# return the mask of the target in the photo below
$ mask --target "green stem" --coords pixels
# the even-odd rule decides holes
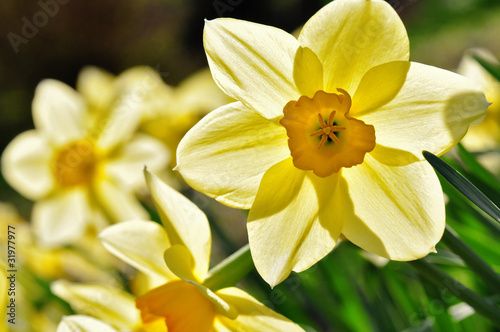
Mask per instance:
[[[442,240],[447,247],[463,259],[463,260],[477,275],[481,277],[484,282],[496,292],[500,294],[500,276],[486,262],[461,240],[455,232],[447,225]]]
[[[439,288],[446,288],[455,296],[471,306],[477,313],[482,315],[490,320],[496,325],[500,326],[500,310],[494,305],[487,300],[475,293],[453,278],[439,269],[435,265],[431,264],[421,258],[420,260],[408,262],[414,268],[424,277]]]
[[[254,266],[248,243],[230,256],[211,269],[208,273],[208,275],[203,284],[213,291],[227,287],[235,286],[239,282],[249,273],[254,269]]]

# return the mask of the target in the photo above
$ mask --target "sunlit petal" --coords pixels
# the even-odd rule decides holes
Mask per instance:
[[[223,203],[233,207],[242,208],[250,208],[264,172],[272,165],[290,156],[285,128],[280,125],[266,119],[237,102],[222,107],[210,113],[188,132],[179,145],[177,153],[178,164],[176,168],[192,187]]]
[[[342,88],[352,95],[364,74],[372,67],[392,61],[409,59],[409,43],[405,28],[397,13],[385,1],[345,0],[331,2],[315,14],[304,26],[299,36],[299,41],[302,46],[307,47],[314,51],[323,65],[325,88],[325,92],[335,92],[337,88]]]
[[[260,113],[264,117],[270,119],[281,116],[283,107],[287,102],[298,98],[299,94],[295,87],[293,75],[293,62],[299,44],[293,36],[280,29],[254,23],[232,19],[218,19],[211,21],[206,21],[204,33],[204,44],[212,74],[216,82],[226,94]]]
[[[488,104],[481,89],[467,79],[457,74],[434,67],[412,62],[404,85],[396,97],[389,103],[368,113],[360,115],[359,119],[375,127],[377,144],[390,148],[407,151],[414,155],[409,161],[415,157],[423,161],[422,150],[426,150],[438,155],[443,154],[457,144],[467,131],[471,123],[481,120],[484,116]],[[394,160],[380,158],[378,161],[389,164],[395,164]]]
[[[151,274],[159,280],[165,281],[178,279],[167,267],[164,260],[163,255],[166,249],[170,247],[170,241],[164,229],[161,225],[150,221],[134,220],[120,223],[109,227],[98,235],[107,250],[128,264],[147,274]]]
[[[341,190],[343,192],[346,217],[342,233],[351,241],[362,248],[381,256],[395,260],[411,260],[420,258],[431,252],[435,252],[435,246],[443,234],[445,223],[444,199],[438,178],[430,165],[425,162],[417,162],[407,166],[392,167],[380,163],[370,156],[366,156],[366,162],[351,169],[344,169],[342,174],[348,184],[342,183]]]
[[[208,221],[204,213],[193,203],[185,197],[167,185],[146,169],[144,173],[155,205],[172,245],[181,245],[187,248],[192,256],[195,269],[194,274],[201,280],[203,280],[208,270],[211,248],[211,236]]]
[[[305,172],[294,167],[290,157],[270,168],[263,177],[256,199],[250,211],[247,225],[252,256],[256,267],[261,276],[272,286],[276,285],[285,279],[292,270],[301,271],[309,267],[323,257],[332,250],[340,233],[341,222],[336,228],[330,216],[335,213],[328,214],[318,211],[321,205],[330,203],[329,199],[330,195],[325,195],[325,189],[335,190],[337,176],[332,176],[322,184],[309,172]]]

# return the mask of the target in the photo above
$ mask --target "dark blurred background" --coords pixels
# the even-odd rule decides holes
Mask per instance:
[[[203,20],[224,16],[248,20],[278,27],[291,32],[301,25],[328,1],[324,0],[192,0],[92,1],[70,0],[3,0],[0,4],[0,31],[2,35],[0,50],[0,153],[17,134],[34,127],[31,116],[31,103],[36,85],[44,78],[53,78],[74,86],[78,74],[82,67],[89,65],[101,67],[115,74],[137,65],[149,65],[161,72],[167,84],[175,85],[198,69],[207,66],[202,44]],[[406,25],[410,36],[412,60],[454,70],[466,48],[478,46],[489,48],[496,55],[500,55],[500,2],[496,0],[390,0],[390,4],[398,11]],[[0,177],[0,201],[14,202],[26,219],[29,203],[16,194]]]

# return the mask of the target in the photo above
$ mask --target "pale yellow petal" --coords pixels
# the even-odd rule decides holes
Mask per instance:
[[[60,280],[52,283],[51,290],[54,294],[68,302],[77,313],[92,316],[108,323],[120,329],[131,329],[140,324],[140,313],[135,306],[135,297],[131,294],[119,289],[99,284],[72,283],[65,280]]]
[[[38,243],[43,246],[50,247],[62,246],[71,243],[75,241],[84,235],[86,227],[89,221],[89,216],[92,211],[86,191],[77,187],[76,189],[66,190],[58,193],[40,201],[34,205],[32,214],[33,230]]]
[[[423,160],[422,150],[426,150],[438,155],[445,153],[460,141],[467,131],[469,126],[472,122],[479,121],[484,117],[488,104],[481,89],[472,82],[457,74],[434,67],[412,62],[405,83],[396,97],[386,105],[365,114],[361,114],[358,118],[366,123],[374,126],[377,144],[386,147],[410,152],[414,156],[401,165],[408,163],[415,159]],[[379,161],[389,165],[397,163],[390,158],[384,158],[384,154],[375,155]]]
[[[294,81],[300,94],[304,96],[308,96],[309,98],[313,98],[315,93],[319,90],[323,90],[323,68],[321,63],[315,53],[310,49],[306,47],[299,47],[297,50],[294,61],[294,69],[293,71]]]
[[[55,184],[55,178],[50,166],[51,166],[53,152],[48,141],[35,130],[31,130],[18,135],[5,149],[1,158],[2,166],[2,174],[8,183],[24,196],[32,200],[37,200],[45,196],[51,191]]]
[[[359,84],[353,97],[350,113],[351,117],[356,117],[361,114],[370,112],[386,104],[396,97],[405,82],[411,63],[408,61],[393,61],[372,68],[364,75]]]
[[[73,315],[71,316],[66,316],[62,317],[60,324],[58,325],[57,332],[97,332],[95,331],[104,332],[119,332],[113,328],[109,325],[103,322],[91,317],[80,315]]]
[[[108,107],[113,99],[114,90],[113,89],[114,76],[110,73],[100,68],[92,66],[87,66],[82,69],[78,76],[76,85],[76,89],[85,100],[89,108],[91,108],[96,111],[102,110],[103,108]]]
[[[384,1],[346,0],[337,0],[331,2],[319,11],[304,25],[299,36],[299,41],[302,46],[307,47],[314,51],[323,65],[324,72],[325,92],[335,92],[337,88],[342,88],[352,95],[364,74],[372,67],[392,61],[409,59],[409,43],[405,28],[399,16],[389,4]]]
[[[274,164],[290,156],[285,128],[280,125],[266,119],[237,102],[222,107],[210,113],[189,131],[179,145],[177,152],[177,169],[192,187],[223,203],[232,207],[249,209],[257,192],[258,186],[265,171]]]
[[[75,140],[81,139],[84,135],[84,129],[86,106],[81,96],[75,90],[63,83],[55,80],[44,80],[37,86],[32,106],[33,110],[33,118],[36,128],[54,144],[58,146],[62,146]]]
[[[145,166],[152,171],[159,171],[165,168],[170,158],[168,149],[159,141],[147,135],[142,134],[138,134],[127,144],[113,154],[110,159],[106,161],[105,169],[105,173],[116,181],[128,188],[140,188],[145,185],[144,177],[142,172]]]
[[[163,182],[153,174],[146,169],[144,173],[156,208],[159,214],[171,244],[185,246],[191,253],[194,265],[194,273],[199,280],[203,281],[208,270],[211,248],[211,237],[210,230],[207,218],[203,212],[195,204]]]
[[[435,246],[444,232],[445,220],[444,200],[439,181],[432,167],[426,162],[416,162],[407,166],[387,166],[378,162],[373,157],[366,155],[364,163],[352,168],[343,170],[342,174],[348,184],[341,182],[341,190],[343,194],[346,217],[342,233],[351,241],[362,248],[383,257],[395,260],[412,260],[424,257],[431,252],[435,252]]]
[[[265,174],[261,182],[255,201],[250,210],[247,227],[252,256],[257,270],[264,280],[273,287],[285,279],[292,270],[301,271],[308,268],[321,259],[333,249],[340,233],[341,227],[341,222],[336,225],[331,216],[335,214],[319,208],[325,206],[330,206],[332,195],[327,194],[336,191],[337,174],[326,179],[319,179],[310,172],[305,172],[294,167],[290,157],[270,168]]]
[[[297,99],[300,95],[296,89],[293,77],[293,62],[299,44],[293,36],[280,29],[259,24],[233,19],[217,19],[212,21],[206,21],[204,32],[204,44],[210,68],[215,81],[224,92],[231,97],[242,102],[248,107],[255,110],[268,119],[282,116],[282,109],[288,101]]]
[[[134,196],[130,189],[122,185],[117,184],[116,181],[109,179],[103,179],[94,185],[94,193],[97,199],[99,206],[105,211],[107,216],[114,222],[136,219],[149,219],[149,215],[139,202]]]
[[[163,256],[166,249],[170,247],[170,241],[163,227],[155,222],[138,220],[133,220],[124,222],[108,227],[98,235],[107,250],[128,264],[147,274],[158,278],[154,280],[159,280],[163,279],[164,282],[178,278],[167,268]]]
[[[202,279],[200,280],[193,272],[195,267],[195,263],[190,251],[183,245],[176,244],[168,248],[164,253],[164,259],[166,264],[169,269],[173,273],[178,277],[186,281],[200,283],[204,280]]]
[[[231,287],[217,291],[217,295],[226,302],[235,307],[239,315],[232,320],[221,315],[217,316],[215,325],[216,331],[274,331],[278,332],[287,331],[304,331],[301,327],[285,317],[275,312],[267,307],[245,292],[237,288]]]
[[[120,145],[125,143],[132,138],[138,127],[142,116],[141,108],[142,106],[142,98],[132,91],[125,91],[118,99],[109,113],[92,133],[95,138],[97,138],[96,143],[98,147],[104,151],[110,151]]]

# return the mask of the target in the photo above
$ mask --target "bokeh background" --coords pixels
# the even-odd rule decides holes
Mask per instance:
[[[78,74],[83,67],[89,65],[100,67],[114,74],[118,74],[129,68],[140,65],[146,65],[156,69],[167,84],[175,86],[194,72],[207,66],[202,39],[204,19],[213,19],[219,17],[232,17],[274,26],[292,32],[301,26],[312,15],[329,1],[321,0],[149,0],[124,1],[104,0],[99,1],[65,0],[3,0],[0,4],[0,136],[0,153],[17,134],[32,128],[31,105],[36,85],[45,78],[57,79],[74,87]],[[496,0],[390,0],[389,2],[399,13],[408,30],[411,49],[411,60],[455,71],[465,50],[472,47],[485,47],[500,57],[500,2]],[[320,330],[332,325],[327,311],[314,299],[321,299],[321,293],[307,292],[309,283],[314,290],[313,273],[327,280],[336,272],[326,268],[307,272],[300,280],[306,289],[294,290],[296,279],[290,281],[273,293],[255,275],[247,282],[256,289],[255,294],[280,310],[285,311],[295,303],[305,303],[306,310],[293,317]],[[202,195],[185,188],[184,192],[202,207],[212,220],[220,220],[213,227],[216,262],[223,258],[246,242],[244,212],[225,208]],[[14,191],[0,176],[0,201],[12,203],[24,219],[29,220],[32,204]],[[41,18],[39,12],[47,12],[45,5],[57,4],[30,36],[23,35],[23,26]],[[362,271],[380,275],[373,282],[384,282],[392,278],[391,273],[403,267],[396,264],[383,272],[374,268]],[[355,266],[359,255],[351,262],[348,253],[344,255],[340,248],[336,263]],[[432,306],[416,313],[414,326],[421,326]],[[356,317],[356,303],[340,314]],[[349,331],[357,328],[338,322],[335,330]],[[379,330],[392,330],[405,325],[392,322]],[[346,276],[339,276],[338,287],[349,281]],[[14,34],[24,39],[19,44],[13,45]],[[339,296],[338,303],[350,304],[349,299]],[[369,318],[360,317],[359,326],[370,322]]]

